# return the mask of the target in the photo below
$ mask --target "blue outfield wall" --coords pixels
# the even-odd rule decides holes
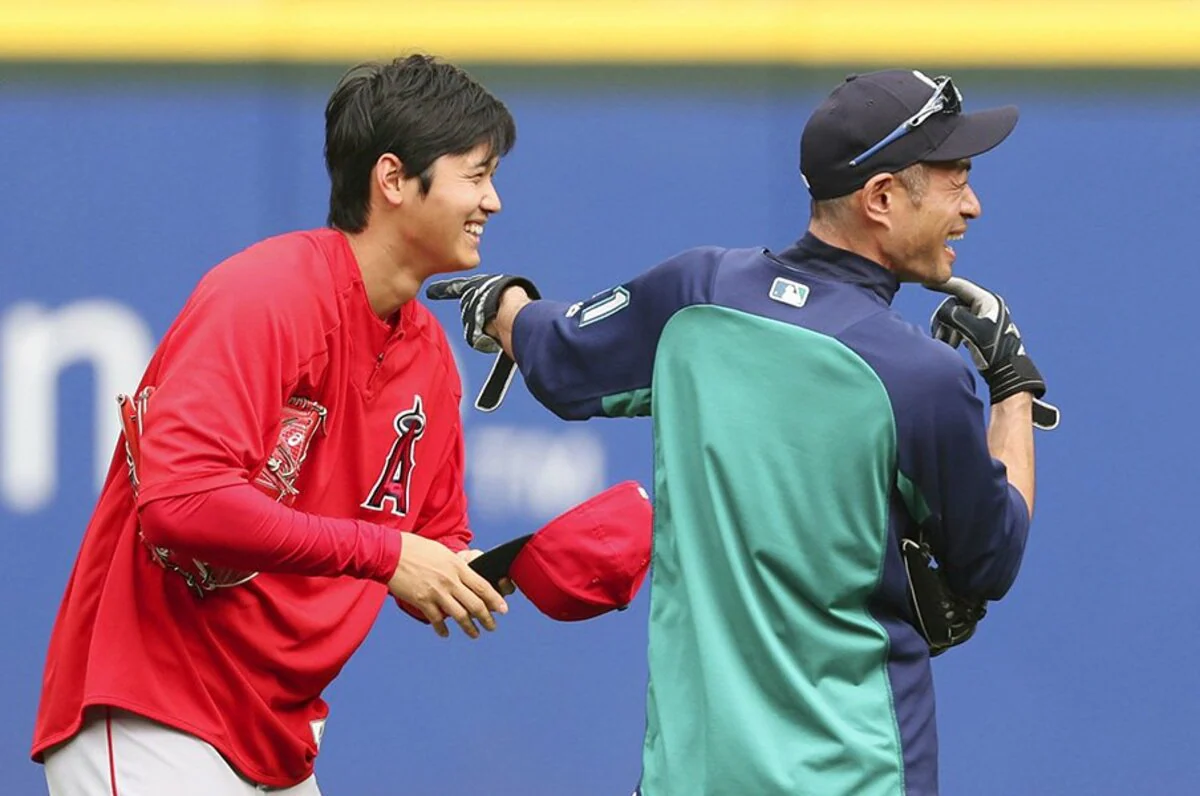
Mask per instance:
[[[1038,436],[1039,491],[1036,519],[1022,573],[1008,599],[994,606],[975,640],[935,661],[944,792],[951,795],[1192,793],[1200,776],[1196,739],[1200,700],[1192,669],[1200,651],[1196,568],[1200,545],[1193,395],[1197,389],[1194,306],[1200,287],[1194,244],[1200,193],[1200,91],[1153,91],[1154,80],[1006,79],[963,81],[969,109],[1015,101],[1023,118],[1011,140],[977,162],[972,178],[985,212],[959,246],[959,271],[1004,292],[1065,416],[1060,430]],[[27,757],[48,633],[114,438],[112,392],[133,387],[145,359],[199,276],[218,260],[265,235],[323,223],[327,187],[321,159],[321,113],[330,82],[245,73],[156,80],[10,74],[0,86],[0,268],[0,527],[3,678],[0,687],[0,791],[16,794],[44,793],[42,773]],[[495,85],[517,115],[520,142],[498,174],[504,210],[484,236],[485,268],[527,272],[550,297],[583,298],[694,244],[787,246],[807,221],[807,202],[795,168],[799,127],[828,85],[806,80],[659,82],[624,91],[614,80],[513,81]],[[643,716],[647,599],[643,592],[631,610],[579,625],[553,624],[518,597],[498,633],[479,641],[443,640],[389,607],[364,647],[327,694],[333,708],[317,772],[327,794],[519,794],[597,796],[629,793],[637,781]],[[519,389],[495,416],[466,411],[473,513],[480,547],[532,529],[561,509],[618,479],[650,480],[650,421],[560,423]],[[903,314],[923,325],[938,297],[911,286],[896,301]],[[468,391],[477,390],[489,363],[458,344]],[[454,334],[454,313],[436,310]]]

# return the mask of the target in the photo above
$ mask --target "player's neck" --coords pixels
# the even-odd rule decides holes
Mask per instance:
[[[887,255],[872,237],[868,235],[856,235],[840,227],[831,224],[812,221],[807,231],[827,245],[854,253],[892,271],[888,263]]]
[[[424,279],[424,275],[411,266],[411,260],[407,257],[402,245],[379,234],[374,234],[369,228],[357,233],[345,233],[362,275],[363,282],[368,301],[374,313],[385,320],[393,316],[398,309],[416,296]]]

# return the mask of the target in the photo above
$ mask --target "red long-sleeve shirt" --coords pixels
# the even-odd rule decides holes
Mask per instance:
[[[399,560],[402,531],[417,532],[459,551],[470,542],[463,488],[463,443],[459,409],[461,385],[445,335],[428,311],[415,300],[403,305],[394,324],[382,322],[370,309],[353,253],[341,232],[319,229],[271,238],[223,262],[202,280],[161,342],[139,387],[155,386],[145,417],[136,502],[119,448],[86,533],[51,637],[32,752],[35,757],[74,734],[88,705],[114,705],[188,732],[212,744],[246,777],[269,786],[292,786],[310,775],[327,707],[320,694],[363,641],[388,593],[384,584]],[[277,505],[249,483],[278,439],[282,406],[295,395],[318,401],[329,411],[300,471],[293,506]],[[246,584],[197,596],[183,578],[156,565],[138,535],[139,506],[143,531],[159,545],[213,564],[261,572]]]

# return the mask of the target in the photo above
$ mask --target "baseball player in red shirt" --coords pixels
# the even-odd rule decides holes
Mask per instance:
[[[515,142],[515,123],[505,106],[462,71],[429,56],[412,56],[389,63],[360,65],[343,76],[326,105],[326,162],[332,184],[328,228],[271,237],[229,258],[203,277],[161,342],[134,397],[121,402],[125,431],[84,538],[51,636],[32,751],[45,767],[50,793],[137,796],[277,793],[295,796],[319,794],[313,770],[328,709],[320,695],[364,639],[388,594],[444,637],[451,620],[473,639],[508,608],[501,594],[472,569],[464,490],[459,376],[441,326],[414,297],[428,276],[477,267],[484,224],[502,207],[492,179],[498,163]]]

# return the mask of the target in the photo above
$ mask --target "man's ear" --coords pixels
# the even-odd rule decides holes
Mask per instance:
[[[403,165],[397,156],[392,153],[384,153],[377,161],[371,173],[372,194],[377,194],[386,205],[392,207],[397,207],[403,202],[404,186],[406,176]]]
[[[899,183],[892,173],[881,173],[873,177],[860,189],[858,199],[860,210],[865,218],[874,223],[882,225],[890,231],[894,222],[894,214],[898,199]]]

